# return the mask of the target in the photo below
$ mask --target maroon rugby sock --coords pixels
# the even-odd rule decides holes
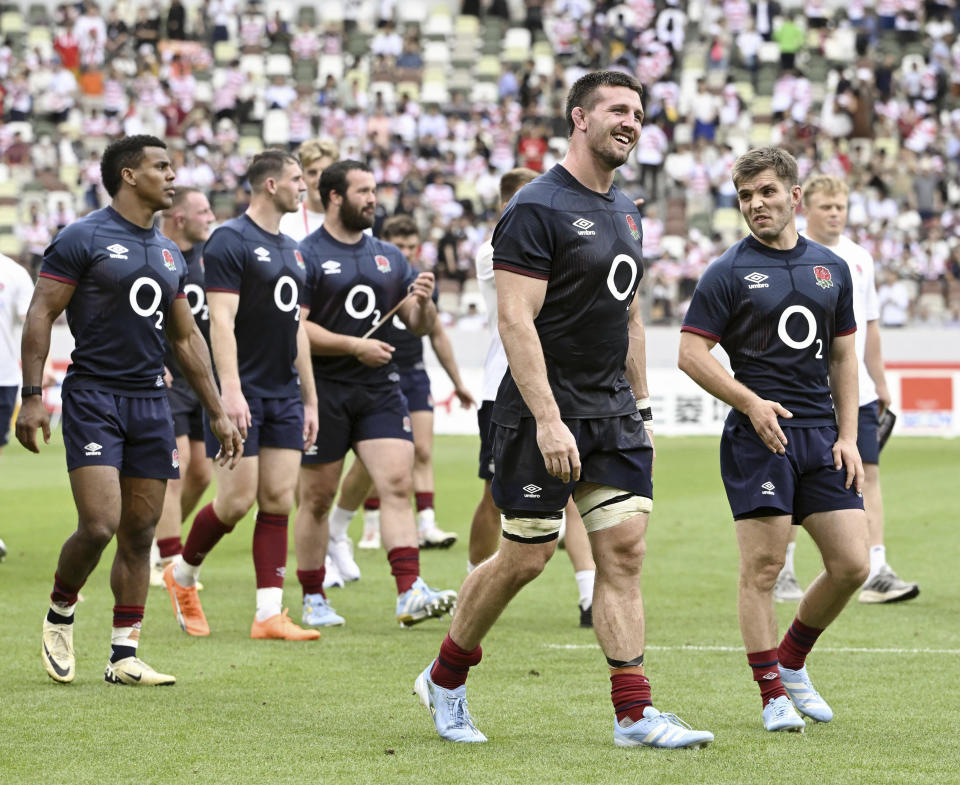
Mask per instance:
[[[648,678],[643,674],[638,672],[638,667],[628,669],[618,669],[611,673],[611,699],[615,710],[618,723],[627,717],[633,723],[643,718],[644,709],[648,706],[652,706],[651,690]]]
[[[778,650],[779,661],[783,666],[792,670],[797,670],[803,667],[807,656],[823,630],[805,625],[796,617],[780,644]]]
[[[253,537],[253,559],[255,568],[257,588],[283,588],[288,547],[288,536],[287,532],[288,516],[258,512]]]
[[[196,514],[191,530],[183,547],[182,554],[183,559],[186,563],[196,567],[201,564],[206,556],[215,546],[225,534],[233,530],[221,522],[214,511],[213,504],[209,503]]]
[[[430,678],[438,686],[451,690],[463,685],[467,679],[469,668],[479,663],[482,657],[482,649],[479,645],[471,651],[464,650],[456,644],[448,634],[444,638],[438,656],[431,669]]]
[[[779,672],[777,650],[772,649],[747,653],[748,662],[752,670],[753,678],[760,688],[762,703],[764,707],[770,700],[787,694],[782,684]]]
[[[419,550],[415,547],[397,547],[389,551],[387,555],[391,568],[391,572],[395,579],[398,594],[402,594],[412,587],[419,575]]]
[[[297,577],[301,584],[304,597],[308,594],[320,594],[325,598],[326,596],[323,587],[326,571],[325,567],[313,570],[297,570]]]

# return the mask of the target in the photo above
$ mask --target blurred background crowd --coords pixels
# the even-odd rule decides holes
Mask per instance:
[[[0,13],[0,250],[35,271],[52,234],[77,217],[108,202],[99,180],[99,153],[116,135],[150,133],[168,140],[180,183],[206,190],[221,221],[244,210],[248,196],[242,177],[251,154],[271,145],[293,148],[306,139],[324,136],[337,142],[341,156],[369,162],[380,185],[381,219],[396,213],[411,214],[423,231],[422,263],[437,272],[447,319],[482,326],[482,306],[473,277],[474,256],[498,217],[498,177],[516,165],[545,171],[563,156],[567,144],[562,104],[569,85],[585,71],[612,67],[638,76],[646,91],[644,128],[636,152],[618,174],[618,185],[643,203],[649,322],[677,322],[704,267],[744,232],[729,175],[734,159],[750,146],[773,143],[792,150],[804,176],[817,171],[841,176],[850,186],[849,233],[877,259],[882,325],[960,323],[960,0],[595,0],[352,0],[313,2],[226,0],[126,0],[80,3],[6,3]]]

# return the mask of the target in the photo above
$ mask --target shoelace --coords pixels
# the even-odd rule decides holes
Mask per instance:
[[[461,728],[466,727],[476,730],[467,707],[466,698],[459,697],[454,699],[454,713],[455,727]]]
[[[781,719],[789,715],[791,706],[789,702],[782,701],[778,702],[771,701],[774,706],[774,719]]]
[[[676,715],[671,713],[662,713],[658,716],[670,723],[684,728],[692,731],[692,727]]]

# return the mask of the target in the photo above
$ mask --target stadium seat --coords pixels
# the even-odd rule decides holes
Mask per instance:
[[[450,62],[451,54],[449,46],[446,41],[427,41],[423,49],[423,60],[426,65],[438,65],[445,66]]]
[[[282,109],[271,109],[266,111],[264,115],[262,136],[264,144],[268,147],[277,146],[286,146],[289,141],[290,124],[288,112]]]
[[[318,21],[320,25],[342,24],[344,20],[343,11],[344,2],[322,2],[317,4],[319,11],[319,17]]]
[[[50,29],[46,27],[31,27],[27,33],[27,45],[31,48],[40,48],[44,51],[49,53],[52,46],[52,39]]]
[[[214,46],[214,59],[217,64],[223,65],[228,63],[237,58],[238,52],[236,44],[230,41],[218,41]]]
[[[380,93],[383,99],[384,105],[387,107],[388,111],[392,111],[396,100],[395,86],[392,82],[382,81],[376,81],[370,83],[369,90],[372,99],[375,98],[376,94]]]
[[[752,146],[765,146],[771,144],[771,135],[772,129],[769,123],[754,122],[751,126],[750,131],[750,141]]]
[[[14,204],[0,204],[0,232],[5,231],[13,231],[13,229],[19,222],[18,207]]]
[[[475,37],[479,35],[480,30],[480,26],[478,17],[470,15],[458,15],[455,20],[454,25],[455,34],[459,37]]]
[[[0,14],[0,34],[5,36],[10,35],[18,35],[24,33],[26,28],[22,14],[17,10],[8,10]]]
[[[758,59],[760,63],[780,64],[780,49],[778,44],[772,41],[766,41],[761,44],[758,53]]]
[[[420,86],[419,82],[406,81],[402,82],[398,82],[396,86],[396,94],[402,97],[405,93],[411,100],[417,101],[419,99],[420,91]]]
[[[16,234],[8,233],[0,233],[0,253],[12,258],[18,259],[22,251],[22,241]]]
[[[305,24],[314,29],[317,25],[316,9],[313,4],[304,4],[299,7],[297,13],[297,23],[298,27]]]
[[[269,54],[266,59],[265,73],[268,77],[277,76],[277,75],[287,77],[292,76],[292,66],[290,56],[286,54]]]
[[[501,77],[501,65],[499,60],[496,56],[490,55],[483,55],[477,62],[473,72],[475,77],[479,80],[488,80],[496,82]]]
[[[400,24],[405,25],[414,24],[422,28],[427,19],[428,6],[426,0],[404,0],[398,4],[397,11],[397,17]]]
[[[744,227],[741,214],[738,209],[729,207],[716,209],[713,216],[713,228],[721,232],[732,230],[738,232]]]
[[[238,151],[243,155],[249,157],[255,155],[263,150],[263,142],[259,135],[255,136],[241,136],[238,143]],[[231,209],[233,204],[231,196]]]
[[[453,35],[453,21],[449,9],[444,6],[439,6],[432,9],[423,27],[425,38],[435,40],[446,41]]]
[[[529,50],[532,44],[532,39],[530,30],[524,27],[512,27],[507,30],[503,40],[503,45],[504,49],[517,48]]]
[[[8,173],[0,177],[0,201],[14,200],[15,201],[19,193],[20,189],[17,183],[10,178]]]
[[[336,54],[324,54],[319,56],[318,63],[318,79],[325,80],[329,74],[339,81],[343,77],[344,71],[344,61],[342,55]]]
[[[33,27],[46,27],[50,24],[47,6],[46,3],[31,3],[27,12],[27,23]]]
[[[420,103],[424,105],[434,103],[442,106],[449,101],[449,93],[445,81],[424,81],[419,98]]]
[[[478,81],[473,84],[470,95],[470,100],[475,103],[496,103],[498,99],[498,88],[496,83],[488,81]]]
[[[665,255],[674,258],[682,258],[685,248],[685,238],[678,235],[663,235],[661,239],[660,243]]]
[[[265,71],[265,57],[261,54],[244,54],[240,56],[240,66],[243,72],[252,76],[256,82],[263,82]]]

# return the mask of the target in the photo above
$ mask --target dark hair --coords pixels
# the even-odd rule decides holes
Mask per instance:
[[[403,237],[411,235],[416,235],[419,241],[419,231],[416,222],[408,215],[401,214],[393,216],[386,220],[383,225],[381,231],[381,235],[382,239],[389,241],[393,238],[398,237]]]
[[[519,189],[540,175],[539,173],[531,169],[523,167],[518,167],[507,172],[501,177],[499,185],[500,200],[502,204],[506,204]]]
[[[742,155],[736,160],[732,169],[732,179],[735,186],[739,188],[739,183],[746,179],[756,176],[769,169],[773,169],[778,179],[790,188],[799,184],[798,164],[794,157],[787,151],[776,147],[762,147],[750,150]]]
[[[115,197],[121,186],[123,169],[132,169],[137,167],[142,163],[144,156],[144,149],[148,147],[167,148],[166,143],[159,138],[149,135],[135,135],[118,139],[107,146],[102,155],[100,167],[102,183],[110,197]]]
[[[353,170],[373,173],[371,169],[365,164],[359,161],[348,159],[331,164],[322,173],[319,181],[318,188],[324,208],[328,207],[331,192],[336,192],[344,196],[348,186],[348,173]]]
[[[578,79],[571,87],[567,97],[565,115],[569,137],[571,137],[575,128],[572,116],[573,109],[578,106],[588,111],[593,108],[597,100],[595,93],[600,87],[624,87],[634,90],[642,100],[643,90],[641,84],[633,77],[620,71],[596,71],[585,75]]]
[[[289,163],[299,164],[299,159],[293,154],[287,151],[270,149],[262,152],[254,156],[246,173],[246,179],[252,191],[259,191],[267,178],[280,176],[285,166]]]

